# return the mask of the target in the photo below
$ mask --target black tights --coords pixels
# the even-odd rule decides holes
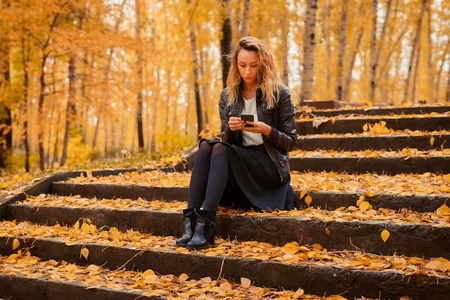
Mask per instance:
[[[209,211],[216,211],[226,187],[228,178],[228,156],[226,146],[219,143],[212,145],[205,141],[201,141],[194,165],[191,178],[188,197],[188,209],[199,208],[203,205],[203,209]]]

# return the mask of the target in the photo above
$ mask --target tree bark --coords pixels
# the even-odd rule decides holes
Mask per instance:
[[[139,44],[136,51],[137,59],[136,63],[138,79],[138,84],[137,98],[137,102],[136,119],[137,125],[138,143],[139,151],[143,151],[144,147],[143,119],[143,97],[142,93],[143,87],[143,66],[141,46],[141,17],[140,0],[135,0],[135,14],[136,18],[135,31],[136,38]]]
[[[421,49],[421,45],[419,43],[418,48],[418,49],[415,61],[413,80],[412,89],[412,93],[411,98],[413,103],[416,103],[416,88],[417,78],[419,66],[419,61]]]
[[[289,86],[289,69],[288,54],[289,46],[288,42],[289,28],[289,24],[288,11],[285,10],[287,9],[283,9],[282,13],[283,13],[281,20],[281,45],[282,49],[281,66],[281,78],[283,82],[286,86]],[[288,5],[285,0],[284,3],[285,8]]]
[[[444,59],[446,58],[448,49],[450,45],[450,40],[449,40],[446,45],[446,47],[443,53],[439,69],[437,75],[435,91],[436,91],[435,93],[436,101],[439,97],[440,80],[442,72],[446,60]]]
[[[23,131],[22,137],[25,150],[25,171],[30,173],[30,151],[28,135],[28,99],[29,77],[28,66],[29,60],[30,48],[26,46],[25,37],[22,37],[21,44],[22,42],[22,61],[24,74],[23,93],[23,100],[24,104],[23,107],[24,111],[23,114],[24,116]]]
[[[344,65],[345,53],[347,33],[348,19],[347,17],[348,13],[349,0],[343,0],[340,28],[338,55],[337,81],[336,86],[336,100],[342,100],[343,90],[343,79]]]
[[[407,78],[406,79],[404,95],[403,99],[403,103],[407,102],[408,100],[410,85],[411,74],[414,62],[414,59],[416,54],[416,50],[420,42],[421,31],[421,27],[424,13],[427,2],[427,0],[422,0],[422,2],[420,14],[418,19],[416,33],[412,48],[411,54],[409,62]]]
[[[450,59],[449,62],[449,71],[447,75],[447,83],[446,98],[446,102],[449,103],[450,103]]]
[[[10,69],[9,65],[10,61],[10,48],[3,33],[0,33],[1,37],[0,38],[0,91],[2,91],[1,97],[3,98],[3,103],[0,104],[0,115],[2,116],[0,119],[0,139],[2,143],[0,146],[0,168],[6,168],[6,159],[8,155],[12,149],[12,120],[11,111],[9,107],[10,102],[8,98],[11,96],[5,92],[10,85]]]
[[[427,100],[431,102],[435,102],[434,99],[435,98],[434,93],[437,91],[433,91],[433,84],[435,75],[434,72],[432,60],[432,54],[433,44],[431,36],[432,35],[431,16],[431,2],[427,7],[427,27],[428,29],[427,34],[428,50],[427,48],[428,53],[427,57],[428,69],[428,98]]]
[[[166,5],[166,1],[163,1],[165,22],[165,31],[164,35],[165,51],[165,66],[166,70],[165,71],[167,84],[166,101],[166,112],[164,126],[167,127],[169,126],[169,114],[171,103],[171,91],[172,87],[171,78],[171,67],[169,61],[170,50],[169,47],[169,40],[168,17],[167,13],[168,14]]]
[[[44,43],[41,48],[42,56],[40,67],[39,89],[38,112],[38,137],[39,159],[39,166],[40,170],[44,170],[45,166],[45,154],[43,136],[43,130],[44,114],[43,109],[45,98],[45,90],[46,86],[45,79],[45,72],[46,62],[51,52],[48,48],[51,42],[51,38],[50,35],[54,30],[61,14],[55,13],[53,16],[52,22],[49,29],[50,31],[49,35]]]
[[[237,6],[234,11],[234,19],[232,23],[233,29],[232,27],[232,31],[234,34],[234,39],[232,43],[233,45],[236,41],[238,37],[239,39],[240,35],[241,19],[241,6],[242,0],[236,0],[237,2]]]
[[[331,87],[331,35],[330,31],[331,21],[331,0],[327,0],[326,13],[326,21],[324,22],[325,26],[324,30],[326,47],[326,55],[328,63],[326,69],[326,74],[327,90],[329,91]],[[330,96],[329,92],[327,92],[327,96],[329,97]]]
[[[93,140],[92,145],[92,150],[96,150],[95,149],[97,145],[97,141],[99,129],[100,123],[100,118],[101,112],[99,108],[97,111],[96,118],[97,118],[95,127],[94,132]]]
[[[368,100],[372,101],[375,95],[375,80],[377,65],[377,50],[376,52],[377,38],[376,34],[377,32],[377,10],[378,0],[372,0],[371,5],[371,18],[372,22],[371,33],[371,45],[370,49],[371,54],[370,63],[370,73],[369,77],[370,85]]]
[[[240,38],[243,37],[248,36],[249,34],[249,28],[248,24],[250,8],[250,0],[244,0],[243,9],[242,24],[240,34]]]
[[[199,77],[198,62],[197,53],[196,38],[195,29],[192,17],[189,20],[190,40],[193,70],[194,87],[195,95],[196,108],[197,118],[197,132],[199,135],[204,126],[203,121],[201,102],[200,94],[199,81]],[[191,0],[187,0],[188,6],[191,4]],[[191,17],[193,13],[192,11]]]
[[[307,6],[306,10],[304,35],[303,58],[303,66],[302,87],[299,105],[303,105],[304,101],[312,98],[313,90],[314,59],[315,41],[315,31],[316,15],[318,7],[317,4],[317,0],[307,0]]]
[[[66,118],[65,131],[63,145],[62,153],[60,163],[61,167],[65,165],[67,158],[67,150],[68,144],[70,137],[70,131],[71,121],[75,119],[76,114],[75,101],[75,89],[76,71],[74,54],[70,54],[69,65],[68,63],[69,75],[69,88],[67,104],[66,111]]]
[[[372,19],[371,42],[371,59],[370,66],[371,64],[369,79],[369,100],[373,101],[375,97],[377,81],[377,70],[379,62],[380,53],[385,43],[384,39],[389,18],[391,10],[392,0],[388,0],[387,3],[386,12],[379,41],[380,41],[378,48],[377,45],[377,38],[376,34],[377,30],[377,12],[378,0],[372,0],[371,10],[372,14]]]
[[[364,31],[364,24],[362,24],[358,29],[357,35],[356,37],[355,46],[352,53],[351,52],[350,58],[349,65],[346,71],[345,80],[343,87],[343,94],[342,98],[348,100],[348,95],[350,90],[352,78],[352,73],[354,66],[357,53],[358,53],[362,38]],[[361,7],[362,9],[362,4]]]
[[[208,52],[208,50],[203,52],[203,49],[200,53],[200,67],[199,67],[201,82],[203,83],[202,86],[201,90],[202,92],[201,97],[203,102],[202,106],[204,109],[204,121],[206,125],[209,124],[209,107],[208,103],[209,95],[209,89],[208,85],[210,84],[210,80],[208,76],[208,68],[207,64],[208,56],[207,58]]]
[[[58,149],[59,141],[58,143],[59,135],[59,126],[61,114],[59,112],[57,115],[56,127],[55,132],[55,140],[53,154],[53,158],[51,162],[51,168],[53,169],[55,163],[57,162],[58,158]]]
[[[232,46],[232,39],[231,16],[231,12],[229,4],[230,0],[222,0],[223,7],[225,14],[223,17],[222,28],[222,34],[220,39],[221,53],[222,77],[222,84],[225,89],[227,85],[227,79],[229,71],[230,65],[230,61],[228,60],[228,56],[231,52]]]

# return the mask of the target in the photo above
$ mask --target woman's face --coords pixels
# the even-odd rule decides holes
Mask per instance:
[[[250,51],[243,49],[238,52],[237,59],[239,73],[242,79],[248,84],[256,84],[257,78],[259,71],[260,67],[258,61],[258,55],[256,51]]]

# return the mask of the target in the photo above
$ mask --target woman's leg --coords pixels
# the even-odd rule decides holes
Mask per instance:
[[[214,145],[212,151],[211,156],[210,169],[208,179],[204,204],[203,209],[207,211],[216,211],[220,201],[222,197],[226,187],[228,179],[228,155],[226,146],[218,143]]]
[[[194,165],[191,177],[188,196],[188,209],[200,208],[202,204],[205,197],[208,179],[208,177],[210,170],[211,155],[213,146],[206,141],[202,141],[200,144],[196,159]]]
[[[216,211],[226,186],[228,178],[228,153],[225,145],[217,143],[212,147],[208,177],[206,185],[205,200],[203,204],[203,210],[197,210],[197,218],[195,231],[191,239],[187,244],[187,249],[204,249],[210,247],[210,245],[214,244],[214,239],[216,228]]]

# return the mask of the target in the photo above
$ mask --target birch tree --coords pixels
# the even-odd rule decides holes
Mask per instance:
[[[299,105],[303,105],[303,101],[312,98],[313,92],[314,68],[314,64],[315,36],[315,31],[316,15],[318,7],[317,4],[317,0],[308,0],[307,5],[305,19],[304,41],[303,48],[303,58],[302,87]]]

